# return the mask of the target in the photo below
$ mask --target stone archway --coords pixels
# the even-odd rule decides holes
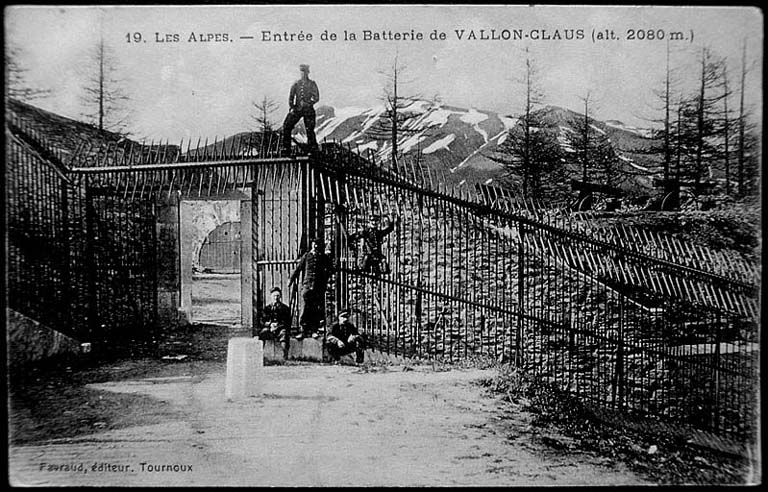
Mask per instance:
[[[240,323],[243,328],[252,326],[252,283],[250,263],[251,255],[251,208],[250,189],[247,192],[221,196],[199,198],[181,197],[179,204],[179,232],[180,236],[179,267],[181,272],[180,291],[180,310],[188,322],[193,320],[192,299],[193,271],[202,271],[200,264],[200,252],[207,237],[218,227],[227,222],[237,222],[241,224],[240,237],[240,259],[241,263],[240,288]]]
[[[241,225],[240,221],[228,221],[218,226],[212,231],[208,235],[201,246],[197,260],[199,267],[203,272],[224,273],[241,273]]]

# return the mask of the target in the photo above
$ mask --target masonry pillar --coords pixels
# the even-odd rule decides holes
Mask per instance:
[[[180,285],[181,281],[179,266],[180,251],[179,230],[179,198],[177,194],[173,194],[169,198],[158,203],[156,208],[157,214],[156,230],[157,246],[156,250],[158,323],[161,330],[166,327],[177,326],[179,322],[180,294]]]
[[[253,286],[252,263],[252,249],[253,245],[252,230],[252,203],[250,198],[240,202],[241,246],[240,252],[241,274],[241,324],[243,328],[253,328]]]
[[[180,249],[179,254],[180,276],[181,283],[180,290],[180,314],[186,318],[187,322],[192,321],[192,271],[194,247],[194,232],[192,227],[193,219],[193,211],[192,202],[188,201],[181,201],[179,208]]]

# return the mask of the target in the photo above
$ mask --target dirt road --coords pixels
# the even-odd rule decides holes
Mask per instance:
[[[146,395],[166,402],[174,411],[164,413],[160,423],[98,432],[83,436],[9,448],[10,482],[17,485],[113,485],[140,486],[161,485],[319,486],[482,485],[535,485],[638,484],[645,483],[622,467],[589,455],[546,452],[530,431],[525,412],[502,413],[500,405],[475,382],[493,375],[493,370],[464,370],[438,371],[421,366],[405,371],[399,366],[360,368],[346,366],[304,365],[296,366],[270,366],[263,368],[263,396],[230,403],[224,399],[225,372],[222,365],[212,371],[187,371],[186,375],[112,381],[91,385],[95,390]]]

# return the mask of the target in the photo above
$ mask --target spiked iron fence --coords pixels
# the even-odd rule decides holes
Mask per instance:
[[[105,307],[87,265],[92,258],[122,258],[118,261],[98,260],[114,279],[110,298],[121,300],[119,288],[150,292],[153,263],[125,263],[124,258],[155,257],[139,246],[157,241],[138,232],[152,219],[152,203],[177,196],[207,196],[235,189],[251,191],[254,304],[256,323],[266,290],[273,285],[287,286],[287,279],[310,236],[324,239],[338,267],[327,297],[327,323],[341,306],[353,309],[353,319],[377,349],[404,355],[458,360],[475,357],[504,358],[577,395],[605,407],[685,422],[723,434],[744,436],[753,433],[758,358],[757,301],[758,268],[743,258],[622,225],[610,226],[586,214],[574,214],[516,197],[501,189],[476,183],[449,186],[445,177],[410,160],[382,162],[347,146],[325,142],[321,152],[306,156],[279,157],[277,136],[260,135],[200,146],[128,145],[85,146],[63,158],[22,122],[5,122],[13,140],[14,181],[8,192],[18,201],[8,217],[19,222],[8,230],[18,256],[29,255],[28,235],[37,230],[49,240],[62,237],[55,228],[70,230],[67,241],[55,240],[47,263],[29,260],[13,265],[10,289],[18,291],[11,304],[34,315],[42,308],[23,304],[41,274],[31,265],[52,264],[56,279],[40,302],[57,316],[69,316],[71,331],[78,330],[72,311],[99,314]],[[364,272],[358,268],[361,252],[349,238],[369,219],[391,218],[397,224],[382,246],[388,274]],[[63,225],[60,209],[39,209],[24,198],[31,193],[57,193],[55,200],[79,211]],[[39,192],[40,178],[29,170],[36,168],[59,183],[46,192]],[[135,317],[148,312],[149,299],[121,311]],[[54,309],[72,297],[80,299],[79,309]],[[113,216],[109,197],[124,205]],[[61,194],[64,184],[78,193]]]

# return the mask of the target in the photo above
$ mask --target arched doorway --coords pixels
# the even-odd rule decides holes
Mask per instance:
[[[232,222],[226,222],[216,227],[206,238],[200,250],[199,259],[199,264],[202,272],[218,273],[241,273],[241,222]]]

